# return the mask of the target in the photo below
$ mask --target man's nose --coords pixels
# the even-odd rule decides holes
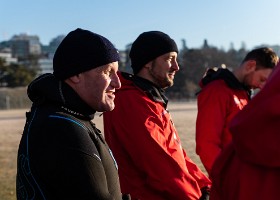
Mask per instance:
[[[121,83],[118,75],[116,73],[115,75],[112,79],[111,85],[115,88],[117,89],[121,88]]]
[[[180,69],[177,61],[176,60],[172,66],[172,68],[174,71],[178,71]]]

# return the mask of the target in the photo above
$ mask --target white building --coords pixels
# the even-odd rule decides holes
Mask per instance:
[[[38,61],[39,66],[40,70],[39,74],[38,75],[44,74],[47,73],[53,73],[53,61],[52,59],[44,58],[40,58]]]
[[[9,65],[13,63],[17,63],[18,61],[18,59],[17,58],[13,58],[12,55],[11,49],[7,48],[5,48],[1,50],[0,53],[0,58],[3,58],[5,61],[7,65]]]

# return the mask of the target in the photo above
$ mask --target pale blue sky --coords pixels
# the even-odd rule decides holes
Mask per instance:
[[[0,41],[7,40],[16,34],[25,33],[39,36],[41,43],[47,44],[55,37],[62,34],[66,34],[78,27],[90,30],[106,37],[114,43],[118,49],[124,49],[126,45],[134,41],[141,32],[153,30],[160,30],[170,35],[177,43],[180,49],[182,45],[181,39],[185,39],[186,43],[189,48],[199,48],[203,43],[204,39],[207,39],[209,44],[218,47],[228,49],[232,42],[237,50],[244,41],[248,50],[255,46],[263,44],[274,45],[280,45],[280,29],[279,25],[280,17],[280,0],[174,0],[170,1],[164,0],[75,0],[0,0]]]

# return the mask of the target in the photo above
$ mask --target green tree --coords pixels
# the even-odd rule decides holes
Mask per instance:
[[[7,73],[8,69],[8,65],[7,67],[5,60],[2,58],[0,58],[0,87],[6,86],[7,85],[6,82],[6,76],[8,72]]]
[[[21,65],[17,64],[13,64],[7,65],[5,61],[6,60],[0,59],[0,87],[10,87],[27,86],[35,77],[37,73],[36,69],[33,68],[29,69]]]
[[[244,48],[236,51],[232,48],[227,52],[221,49],[215,47],[209,46],[206,42],[203,47],[204,48],[198,49],[190,49],[184,48],[186,49],[181,50],[179,57],[179,63],[180,69],[175,77],[174,86],[167,90],[168,96],[172,98],[195,98],[195,95],[200,89],[199,83],[208,68],[219,67],[223,65],[227,66],[231,70],[238,66],[243,58],[247,52]]]

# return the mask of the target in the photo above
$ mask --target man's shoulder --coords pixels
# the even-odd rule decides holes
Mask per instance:
[[[121,83],[121,88],[117,89],[116,92],[116,96],[118,96],[120,98],[134,98],[146,96],[144,91],[134,83],[133,78],[134,75],[124,72],[118,72],[118,75],[120,79]]]
[[[231,90],[229,86],[228,86],[224,80],[220,79],[216,80],[215,80],[209,83],[205,86],[202,89],[202,91],[212,90],[215,91],[221,90],[223,91],[227,90]]]
[[[71,130],[71,129],[76,130],[80,129],[81,130],[88,131],[88,127],[90,123],[90,119],[76,112],[72,111],[74,113],[70,113],[66,111],[59,110],[59,111],[48,113],[43,123],[51,129],[58,130],[62,129],[66,129]]]
[[[199,101],[203,101],[205,100],[210,101],[214,100],[215,101],[223,101],[226,99],[231,98],[234,93],[233,89],[232,89],[228,86],[224,80],[220,79],[219,80],[215,80],[211,82],[202,88],[202,90],[198,93],[197,100]]]

